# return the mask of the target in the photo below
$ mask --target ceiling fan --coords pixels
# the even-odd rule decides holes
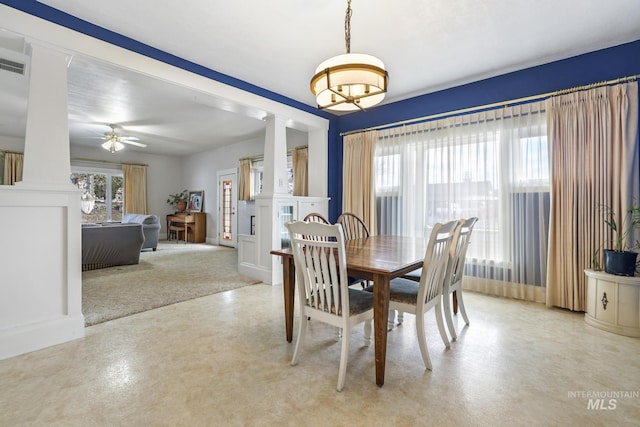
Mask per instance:
[[[128,144],[143,148],[147,147],[147,145],[136,141],[140,139],[137,137],[133,137],[121,136],[116,133],[116,125],[110,123],[111,132],[106,132],[102,138],[106,141],[100,145],[106,150],[114,153],[124,148],[124,144]]]

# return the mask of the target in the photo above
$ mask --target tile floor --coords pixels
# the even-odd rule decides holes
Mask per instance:
[[[546,308],[542,305],[465,293],[471,322],[447,351],[441,342],[432,313],[428,317],[427,339],[434,371],[425,371],[415,335],[415,318],[407,314],[405,324],[389,334],[385,387],[375,386],[373,347],[364,347],[361,325],[353,330],[345,390],[335,392],[340,347],[332,327],[313,322],[298,367],[289,366],[295,344],[285,343],[281,286],[255,285],[142,313],[88,328],[85,338],[0,362],[0,426],[414,426],[418,425],[459,426],[557,426],[640,425],[640,339],[618,336],[585,325],[582,314]]]

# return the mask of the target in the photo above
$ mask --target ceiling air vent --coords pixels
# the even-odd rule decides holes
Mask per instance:
[[[4,58],[0,58],[0,70],[4,70],[18,74],[23,75],[25,74],[25,64],[9,60]]]

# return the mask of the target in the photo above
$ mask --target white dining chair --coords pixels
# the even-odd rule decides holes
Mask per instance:
[[[404,278],[393,279],[390,283],[390,320],[394,309],[403,313],[415,314],[416,318],[416,326],[420,350],[426,368],[431,371],[432,367],[427,348],[424,320],[425,315],[429,310],[434,309],[437,325],[445,347],[449,348],[450,344],[446,332],[442,312],[442,298],[443,284],[448,262],[450,247],[457,238],[462,220],[442,224],[438,223],[433,227],[426,250],[420,282]]]
[[[448,265],[443,286],[443,309],[448,328],[453,342],[458,338],[455,329],[453,321],[451,302],[453,292],[456,292],[456,298],[459,310],[467,326],[469,321],[464,303],[462,288],[462,281],[464,273],[464,268],[467,250],[474,226],[478,219],[476,216],[465,220],[461,225],[456,244],[451,246]]]
[[[341,224],[343,228],[343,232],[346,240],[352,240],[369,237],[370,235],[370,231],[364,221],[358,216],[349,212],[343,212],[337,219],[336,224]],[[353,277],[349,277],[349,286],[360,284],[362,288],[366,288],[372,286],[372,282],[359,278]]]
[[[368,228],[362,219],[358,216],[352,213],[348,212],[344,212],[337,219],[336,223],[342,224],[345,237],[345,240],[350,240],[362,238],[370,236],[370,232]]]
[[[330,222],[326,219],[327,218],[323,215],[319,213],[313,212],[306,215],[303,220],[305,222],[318,222],[326,224],[330,224]]]
[[[349,349],[350,329],[357,324],[365,322],[364,334],[365,345],[369,345],[371,340],[371,325],[373,317],[373,297],[372,293],[348,287],[344,236],[341,225],[328,225],[316,222],[298,222],[286,223],[290,236],[295,266],[301,320],[296,345],[291,364],[296,365],[302,350],[307,328],[310,320],[314,319],[342,329],[341,354],[337,390],[342,391],[345,380]],[[316,365],[312,369],[319,369]]]

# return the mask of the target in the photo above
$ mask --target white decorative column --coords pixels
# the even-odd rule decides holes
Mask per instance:
[[[280,224],[279,217],[280,199],[289,197],[287,190],[288,183],[287,174],[287,156],[286,127],[285,120],[275,115],[267,116],[266,123],[264,157],[263,191],[256,199],[256,214],[257,262],[262,274],[261,280],[267,283],[282,283],[282,277],[281,258],[270,254],[271,250],[280,248]]]
[[[54,50],[36,43],[31,43],[31,57],[30,78],[23,172],[23,177],[20,186],[43,188],[73,189],[70,179],[70,154],[68,120],[67,81],[67,66],[70,58],[68,54]]]
[[[266,197],[271,197],[277,194],[288,194],[287,187],[288,178],[287,175],[287,152],[286,129],[285,121],[278,117],[273,115],[266,118],[265,144],[264,151],[264,165],[263,190],[262,195]]]
[[[12,186],[0,186],[0,233],[5,244],[0,245],[0,258],[2,262],[2,279],[0,283],[0,359],[58,344],[84,336],[84,318],[82,313],[81,238],[80,193],[70,182],[70,159],[67,100],[67,54],[39,43],[32,42],[28,106],[23,173],[23,180]]]

